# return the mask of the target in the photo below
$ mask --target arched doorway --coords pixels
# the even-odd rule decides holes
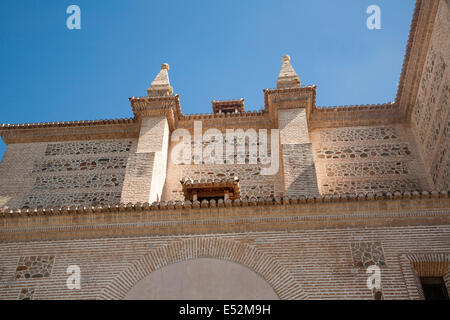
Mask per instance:
[[[155,271],[140,281],[126,294],[125,299],[142,300],[255,300],[275,300],[279,298],[271,286],[259,275],[248,268],[234,262],[217,259],[207,258],[198,258],[175,263],[164,267]]]
[[[186,261],[204,259],[217,260],[234,263],[246,270],[248,277],[252,278],[248,272],[253,272],[263,280],[276,294],[279,299],[306,299],[307,297],[300,285],[283,266],[279,264],[277,260],[252,246],[236,241],[207,237],[203,238],[193,238],[185,240],[172,242],[168,245],[157,247],[141,258],[135,261],[127,268],[120,272],[112,282],[104,288],[98,299],[116,300],[129,298],[135,288],[142,280],[151,282],[150,286],[157,286],[153,282],[151,275],[159,270],[171,265]],[[201,270],[206,265],[213,264],[200,261],[194,263],[192,270]],[[220,265],[216,262],[223,270],[228,270],[233,275],[237,267],[230,265]],[[253,284],[255,288],[263,287],[261,282],[255,280]],[[191,265],[174,266],[174,268],[187,268]],[[209,276],[214,278],[214,273]]]

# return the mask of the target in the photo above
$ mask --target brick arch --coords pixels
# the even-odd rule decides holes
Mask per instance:
[[[245,266],[260,275],[273,289],[280,299],[305,299],[307,298],[299,283],[291,276],[287,270],[283,267],[273,258],[249,245],[229,240],[209,238],[195,238],[182,241],[173,242],[165,246],[156,248],[135,262],[125,270],[118,275],[113,282],[108,285],[103,291],[98,299],[109,299],[118,300],[123,299],[128,292],[141,280],[156,270],[171,264],[187,260],[199,258],[213,258],[231,261]]]

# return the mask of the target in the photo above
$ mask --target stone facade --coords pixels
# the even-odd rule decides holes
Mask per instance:
[[[312,132],[312,139],[315,150],[314,156],[318,174],[319,189],[322,194],[340,194],[345,193],[354,194],[372,192],[394,192],[400,190],[425,190],[432,189],[427,182],[427,175],[421,163],[421,159],[410,129],[406,125],[396,124],[389,126],[353,127],[330,129],[317,129]]]
[[[302,87],[289,57],[284,55],[276,89],[264,89],[264,110],[246,113],[243,100],[213,101],[213,114],[183,115],[178,94],[174,95],[169,80],[169,64],[164,64],[144,97],[130,97],[134,118],[126,119],[0,126],[0,134],[8,147],[0,166],[0,299],[89,299],[160,298],[173,296],[182,298],[239,296],[243,298],[322,299],[425,299],[419,277],[441,277],[450,290],[449,116],[450,12],[447,1],[417,1],[396,102],[374,106],[317,107],[315,102],[316,86]],[[268,130],[266,156],[279,163],[275,174],[261,174],[268,168],[258,154],[256,163],[251,163],[250,146],[264,147],[260,140],[226,141],[224,146],[245,151],[220,163],[211,163],[192,154],[184,164],[178,161],[177,148],[182,142],[171,140],[175,130],[202,135],[214,129],[223,135],[228,130]],[[375,292],[367,288],[367,267],[380,267],[383,285]],[[67,289],[67,267],[77,265],[81,271],[81,289]],[[212,139],[198,145],[190,141],[184,144],[203,153],[212,146]]]
[[[449,259],[448,226],[420,227],[400,227],[354,228],[350,230],[338,230],[328,229],[308,231],[218,234],[211,236],[192,236],[140,237],[124,239],[99,239],[93,240],[45,241],[5,243],[0,246],[1,260],[7,274],[13,274],[17,266],[18,254],[35,252],[42,254],[51,252],[56,255],[51,279],[2,279],[0,294],[1,299],[16,299],[23,289],[35,288],[33,299],[121,299],[137,283],[150,273],[173,263],[201,257],[209,257],[237,262],[261,275],[282,299],[302,298],[313,299],[372,299],[372,292],[366,288],[367,275],[365,266],[375,263],[381,266],[382,273],[383,293],[385,299],[418,299],[419,284],[411,273],[421,271],[407,261],[403,266],[398,263],[404,254],[417,255],[427,252],[431,245],[434,252],[444,255]],[[67,267],[74,264],[81,266],[82,277],[90,276],[90,281],[83,284],[81,290],[68,290],[66,286]],[[355,245],[371,253],[368,260],[360,260],[364,252],[355,253]],[[251,256],[265,262],[259,265]],[[199,249],[207,243],[210,249]],[[6,289],[7,282],[11,280],[11,288]],[[448,268],[442,275],[448,277]],[[286,283],[293,283],[290,288]]]
[[[66,206],[93,206],[120,203],[122,188],[129,155],[136,147],[135,140],[103,140],[70,142],[19,144],[9,145],[0,168],[4,178],[11,177],[8,183],[3,182],[0,188],[0,194],[4,194],[2,206],[27,208]],[[22,156],[26,158],[19,160]],[[13,193],[15,187],[17,191]]]
[[[450,39],[447,35],[450,31],[450,10],[446,1],[437,1],[436,15],[433,26],[429,47],[426,56],[421,77],[416,100],[414,101],[411,113],[411,122],[414,133],[418,143],[423,160],[431,182],[434,188],[439,189],[448,189],[450,180],[449,171],[450,156],[449,152],[450,146],[450,67]]]

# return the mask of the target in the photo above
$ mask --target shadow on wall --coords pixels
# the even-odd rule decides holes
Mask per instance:
[[[303,170],[288,187],[287,191],[288,195],[297,195],[302,194],[315,195],[319,195],[319,191],[317,179],[316,169],[313,163],[306,166]]]
[[[0,137],[0,163],[2,162],[4,153],[5,153],[6,149],[6,145]]]

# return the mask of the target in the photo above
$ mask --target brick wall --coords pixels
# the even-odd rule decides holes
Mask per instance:
[[[206,256],[237,261],[262,275],[283,298],[336,299],[373,299],[372,292],[366,288],[366,265],[376,264],[380,266],[383,295],[385,299],[400,299],[419,298],[417,284],[410,277],[410,264],[401,263],[401,256],[429,253],[432,246],[434,254],[450,252],[450,225],[439,226],[387,227],[311,230],[284,232],[260,232],[240,234],[220,234],[204,236],[173,236],[53,241],[9,243],[0,243],[0,264],[3,272],[0,279],[0,299],[18,299],[23,290],[34,292],[32,299],[96,299],[104,296],[104,290],[115,281],[131,282],[130,287],[155,268],[160,268],[173,261],[183,260],[203,255],[202,250],[196,248],[202,243],[209,243]],[[67,267],[74,264],[81,267],[82,290],[70,290],[66,289]],[[114,286],[108,290],[110,297],[114,297],[119,287]],[[139,261],[140,267],[134,271],[126,270]],[[258,265],[258,260],[267,262]],[[122,279],[126,272],[128,279]],[[290,287],[295,290],[283,291]],[[26,269],[26,261],[31,261]]]
[[[194,164],[194,156],[192,153],[192,160],[191,164],[177,164],[172,161],[172,157],[176,158],[173,151],[177,143],[172,143],[169,150],[166,185],[165,184],[163,199],[165,201],[185,201],[180,180],[187,178],[195,180],[207,179],[205,180],[228,179],[239,178],[239,182],[240,194],[242,198],[256,198],[273,197],[282,195],[284,191],[282,183],[281,167],[275,175],[261,175],[260,172],[263,165],[259,162],[258,164],[249,164],[249,157],[248,140],[245,144],[246,154],[245,164],[238,164],[237,153],[234,154],[234,164]],[[271,151],[270,140],[270,135],[268,134],[268,142],[269,144],[267,152],[270,156]],[[225,160],[226,152],[226,147],[224,142],[223,156]],[[232,145],[236,146],[239,143],[235,140]],[[204,142],[203,149],[204,151],[207,144]]]
[[[278,110],[278,120],[280,131],[280,139],[282,142],[282,144],[298,144],[309,143],[309,136],[307,123],[306,116],[306,109],[302,108],[296,109]]]
[[[417,98],[412,110],[411,123],[412,127],[420,148],[421,157],[422,157],[431,183],[435,189],[448,189],[450,181],[449,171],[450,163],[450,155],[449,151],[450,147],[450,39],[448,35],[450,32],[450,10],[445,0],[441,0],[435,20],[430,43],[419,87]]]
[[[12,144],[8,146],[5,156],[0,166],[2,181],[0,188],[0,206],[7,206],[13,208],[31,207],[68,206],[74,205],[85,206],[111,204],[119,203],[129,153],[135,148],[135,141],[131,139],[123,139],[119,140],[99,140],[24,144]]]
[[[31,173],[34,163],[44,156],[46,148],[46,143],[29,143],[25,144],[10,144],[7,148],[1,163],[0,164],[0,175],[1,179],[0,188],[0,207],[6,206],[12,208],[17,208],[22,206],[22,201],[25,195],[29,193],[35,181]]]
[[[142,120],[139,139],[138,140],[136,152],[130,156],[130,166],[126,173],[125,180],[121,196],[121,203],[135,203],[139,202],[144,203],[150,203],[161,200],[162,193],[166,178],[167,155],[168,151],[169,135],[169,129],[166,117],[162,116],[156,117],[147,117]]]
[[[316,129],[311,132],[319,187],[321,194],[329,194],[406,191],[417,190],[427,190],[429,187],[414,137],[410,129],[405,125],[399,125]]]
[[[137,153],[131,154],[129,158],[121,196],[121,203],[127,203],[148,202],[150,193],[151,181],[153,173],[155,154],[153,151],[148,153]]]
[[[318,194],[317,178],[312,149],[310,141],[305,108],[299,108],[297,109],[279,110],[278,113],[282,159],[284,179],[285,192],[288,196],[301,194],[310,195],[314,195]]]
[[[284,174],[284,181],[286,188],[286,196],[292,196],[301,194],[308,195],[314,195],[318,193],[317,179],[316,172],[312,150],[312,143],[306,143],[304,144],[286,144],[282,145],[282,151]]]

